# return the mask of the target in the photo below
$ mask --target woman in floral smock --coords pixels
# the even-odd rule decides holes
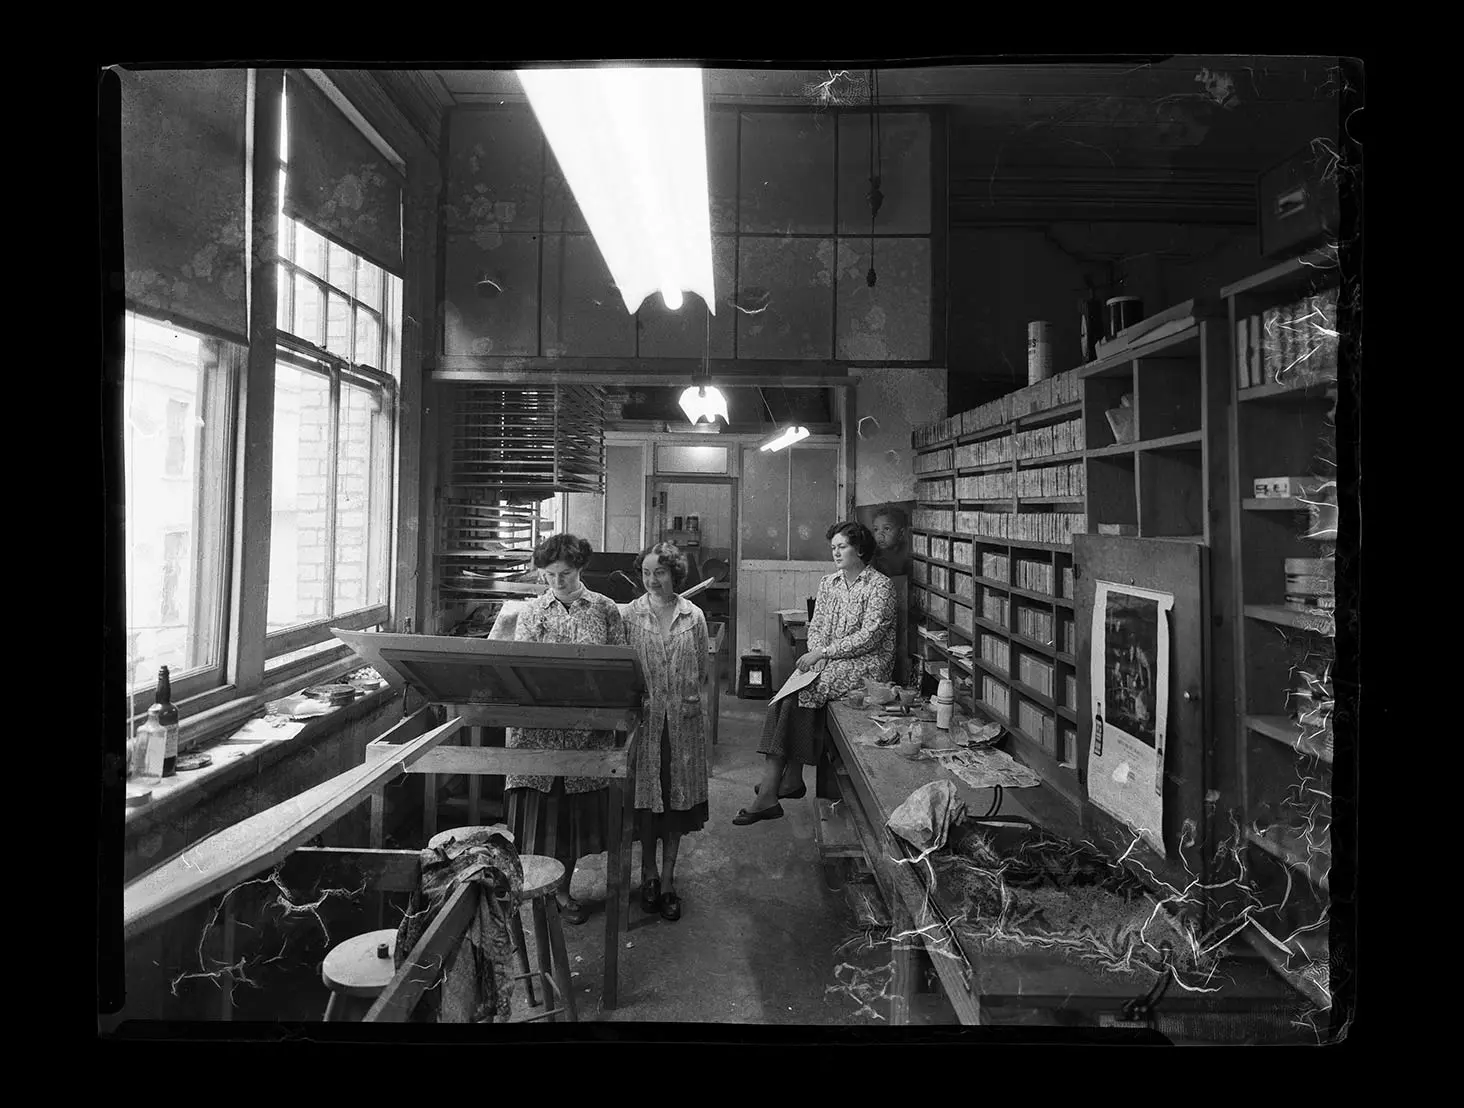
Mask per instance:
[[[588,914],[569,893],[577,859],[605,852],[608,841],[609,806],[607,778],[508,775],[505,785],[506,819],[520,853],[552,856],[564,864],[565,874],[556,895],[563,919],[583,924]],[[502,613],[491,637],[500,638],[499,625],[513,624],[512,639],[521,642],[627,645],[620,609],[609,597],[587,590],[580,581],[580,573],[592,554],[591,544],[570,534],[556,534],[542,541],[532,559],[550,588],[543,594]],[[571,750],[614,749],[615,732],[506,728],[507,748]]]
[[[827,532],[837,571],[822,579],[808,631],[807,652],[798,659],[798,670],[818,669],[818,679],[798,693],[769,706],[758,751],[765,755],[765,769],[752,806],[739,812],[732,822],[740,826],[783,816],[780,798],[797,799],[807,794],[801,767],[817,763],[823,752],[826,735],[826,704],[861,688],[865,677],[888,682],[893,668],[897,611],[895,591],[888,577],[867,564],[875,553],[875,538],[863,524],[848,522],[834,525]]]
[[[644,910],[675,922],[682,913],[674,873],[681,835],[702,829],[708,817],[706,738],[701,691],[708,674],[708,632],[703,610],[678,594],[688,574],[688,561],[673,543],[659,543],[642,552],[635,563],[647,592],[623,609],[629,643],[638,653],[647,684],[648,704],[636,766],[635,807],[642,852],[642,902]],[[663,852],[658,875],[655,851],[659,840]]]

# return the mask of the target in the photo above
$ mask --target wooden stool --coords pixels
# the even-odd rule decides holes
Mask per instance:
[[[437,833],[428,842],[429,849],[445,846],[451,841],[455,840],[461,842],[473,834],[486,831],[496,831],[513,844],[514,836],[507,826],[503,824],[488,826],[472,826],[455,828]]]
[[[536,855],[520,855],[523,872],[522,899],[531,903],[540,967],[538,971],[530,971],[522,924],[515,918],[511,928],[522,972],[513,979],[528,982],[530,1004],[534,1005],[532,979],[539,978],[543,987],[546,1011],[519,1022],[532,1022],[547,1019],[554,1023],[559,1014],[567,1015],[569,1022],[578,1022],[560,916],[555,892],[564,875],[563,864],[552,858]],[[551,990],[557,1007],[549,1008]]]
[[[323,982],[332,993],[323,1019],[327,1022],[360,1021],[395,974],[394,952],[396,929],[385,929],[365,933],[343,941],[330,950],[322,963],[321,974]]]
[[[509,924],[521,973],[516,978],[525,978],[528,998],[531,1005],[537,1005],[533,984],[522,921],[518,912],[510,917]],[[513,843],[514,837],[505,824],[488,827],[471,826],[455,828],[440,832],[430,839],[428,845],[429,849],[444,847],[455,840],[461,842],[474,833],[490,830],[496,831]]]

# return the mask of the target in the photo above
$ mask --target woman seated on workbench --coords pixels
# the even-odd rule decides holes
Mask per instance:
[[[569,893],[577,860],[607,850],[609,815],[608,778],[509,775],[505,784],[506,820],[520,853],[553,856],[564,865],[565,873],[556,897],[563,918],[575,924],[586,922],[587,912]],[[589,543],[571,534],[554,534],[539,544],[532,558],[548,588],[542,595],[501,612],[499,622],[513,622],[512,640],[520,642],[627,645],[620,609],[612,599],[583,587],[579,575],[593,553]],[[506,746],[511,749],[589,750],[615,748],[614,731],[571,731],[507,727]]]
[[[702,830],[708,816],[707,758],[701,692],[708,675],[708,630],[702,609],[678,594],[689,573],[688,559],[674,544],[662,542],[645,549],[635,562],[647,592],[622,609],[628,640],[639,656],[647,685],[644,741],[638,746],[634,803],[642,853],[642,906],[671,922],[680,919],[681,907],[673,876],[682,834]],[[657,841],[663,850],[659,875],[656,862]]]
[[[836,571],[821,580],[808,630],[807,651],[797,661],[798,670],[819,669],[817,680],[794,696],[786,697],[769,706],[758,751],[765,755],[765,769],[752,806],[739,812],[733,823],[743,825],[783,816],[780,798],[796,799],[806,795],[802,766],[818,764],[826,738],[826,704],[862,688],[865,678],[888,682],[895,662],[896,596],[890,579],[868,564],[875,551],[875,540],[869,529],[856,521],[832,525],[827,532]]]

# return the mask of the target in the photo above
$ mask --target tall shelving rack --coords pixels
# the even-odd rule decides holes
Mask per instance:
[[[1085,529],[1082,422],[1075,370],[915,432],[917,513],[913,528],[912,588],[921,642],[951,669],[953,677],[970,680],[957,695],[972,714],[999,721],[1013,737],[1018,755],[1076,807],[1082,803],[1077,770],[1077,705],[1071,534]],[[1050,673],[1050,692],[1022,679],[1024,675],[1040,680]],[[1031,474],[1049,470],[1047,490]],[[969,659],[950,649],[970,646]],[[982,530],[1006,530],[1008,534],[982,534]]]
[[[1287,980],[1325,1009],[1330,1003],[1326,922],[1329,904],[1332,737],[1329,714],[1293,712],[1299,674],[1328,677],[1334,656],[1335,616],[1330,610],[1302,608],[1287,599],[1287,559],[1325,559],[1335,541],[1335,506],[1328,529],[1326,492],[1293,497],[1254,497],[1256,479],[1314,475],[1320,483],[1336,479],[1331,412],[1336,402],[1336,317],[1322,306],[1338,287],[1340,274],[1335,253],[1319,252],[1285,262],[1224,289],[1232,334],[1239,336],[1232,385],[1235,415],[1230,428],[1232,556],[1235,568],[1234,624],[1237,659],[1237,739],[1239,807],[1253,886],[1264,905],[1247,937]]]

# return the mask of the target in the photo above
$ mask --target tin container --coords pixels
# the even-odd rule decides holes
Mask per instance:
[[[1125,329],[1139,322],[1143,317],[1141,300],[1137,297],[1129,296],[1112,297],[1106,301],[1107,315],[1107,338],[1112,339]]]
[[[1031,321],[1028,326],[1028,358],[1029,386],[1051,377],[1053,373],[1053,342],[1055,330],[1054,325],[1047,321]]]

